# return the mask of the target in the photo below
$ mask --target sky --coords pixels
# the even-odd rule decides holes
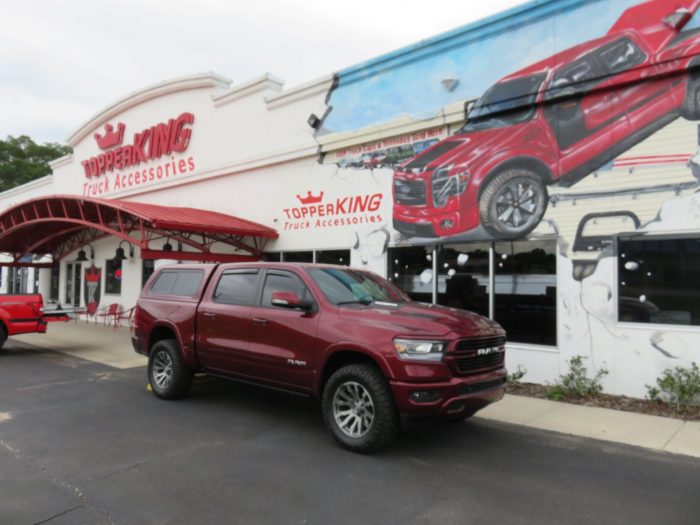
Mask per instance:
[[[184,75],[213,71],[239,84],[268,72],[284,80],[287,89],[521,4],[523,0],[437,0],[431,3],[424,0],[254,0],[249,2],[217,0],[71,0],[65,3],[49,0],[0,0],[0,137],[28,135],[37,142],[64,142],[78,127],[109,104],[147,86]]]

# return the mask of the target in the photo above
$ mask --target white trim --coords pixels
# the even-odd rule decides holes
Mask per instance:
[[[626,322],[616,321],[614,326],[621,328],[642,331],[653,331],[676,332],[680,332],[694,334],[700,334],[700,326],[690,325],[667,324],[632,322]]]
[[[215,108],[252,95],[262,91],[272,90],[277,91],[281,91],[284,85],[283,80],[268,73],[264,73],[266,74],[239,85],[233,87],[228,91],[221,94],[211,95]]]
[[[135,106],[166,95],[178,92],[207,88],[216,89],[214,88],[224,89],[229,87],[232,81],[229,79],[211,72],[181,77],[155,84],[131,93],[108,106],[80,126],[66,141],[68,145],[73,147],[77,144],[96,128],[118,115]]]
[[[59,158],[53,160],[48,163],[52,170],[52,171],[56,169],[67,165],[72,163],[74,159],[72,152]]]
[[[54,175],[50,174],[45,176],[7,190],[0,193],[0,199],[6,199],[4,198],[15,196],[15,195],[47,185],[51,184],[53,181],[53,176]],[[6,210],[12,206],[8,204]]]
[[[559,348],[556,346],[541,345],[529,343],[520,343],[516,342],[506,341],[506,350],[512,350],[535,351],[549,353],[559,353]]]
[[[274,109],[307,98],[320,94],[324,94],[328,93],[334,79],[334,75],[330,74],[313,81],[302,84],[276,95],[265,97],[265,101],[268,105],[268,109]]]

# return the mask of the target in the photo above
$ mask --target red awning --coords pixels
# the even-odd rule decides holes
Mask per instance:
[[[186,207],[173,207],[110,199],[100,199],[76,196],[52,196],[33,199],[13,207],[0,214],[0,251],[12,254],[15,266],[26,266],[18,260],[28,255],[51,254],[56,261],[89,242],[112,234],[141,248],[141,258],[160,258],[211,261],[226,261],[259,259],[266,240],[278,238],[276,230],[257,223],[218,212]],[[183,251],[164,251],[162,246],[176,242],[183,246]]]

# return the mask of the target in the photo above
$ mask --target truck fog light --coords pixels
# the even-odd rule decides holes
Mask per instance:
[[[444,229],[450,229],[454,226],[454,222],[453,221],[449,219],[444,219],[446,220],[441,221],[440,226]]]
[[[413,391],[411,394],[411,399],[418,403],[429,403],[434,402],[440,399],[440,392],[435,390],[429,391]]]

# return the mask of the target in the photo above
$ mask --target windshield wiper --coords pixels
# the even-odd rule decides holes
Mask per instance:
[[[370,297],[363,297],[363,298],[352,300],[347,301],[343,301],[336,303],[337,306],[341,305],[354,304],[370,305],[375,301]]]

